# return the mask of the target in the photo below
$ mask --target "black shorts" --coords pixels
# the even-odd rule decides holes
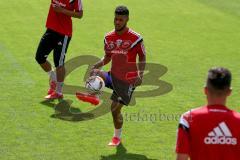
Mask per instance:
[[[42,37],[40,42],[36,53],[36,57],[35,57],[38,63],[41,64],[45,63],[48,56],[53,49],[53,55],[55,67],[63,66],[64,65],[65,55],[67,51],[69,43],[71,39],[71,37],[64,35],[58,33],[52,30],[49,29],[48,28]]]
[[[112,89],[113,91],[111,98],[113,101],[118,102],[122,104],[127,106],[131,101],[132,95],[135,89],[135,87],[131,84],[129,84],[123,81],[118,79],[109,72],[104,72],[105,76],[105,86],[108,88]]]

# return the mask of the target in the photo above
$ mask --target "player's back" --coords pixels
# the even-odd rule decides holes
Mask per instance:
[[[211,106],[206,106],[192,110],[184,114],[181,119],[182,123],[184,123],[189,126],[188,130],[189,134],[189,142],[190,154],[191,160],[240,160],[240,114],[227,108],[227,107],[219,105],[213,105]]]

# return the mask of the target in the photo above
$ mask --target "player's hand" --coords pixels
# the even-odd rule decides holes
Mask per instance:
[[[88,83],[96,78],[94,76],[90,76],[86,81],[86,83]]]
[[[97,65],[93,65],[92,67],[91,65],[90,72],[90,76],[93,76],[98,74],[99,70],[96,66]]]
[[[53,3],[52,4],[53,10],[58,13],[60,13],[64,12],[64,8],[62,8],[59,4]]]
[[[99,74],[99,69],[92,68],[90,72],[90,76],[95,76]]]
[[[135,85],[136,87],[141,85],[142,83],[142,76],[138,76],[135,81],[134,87]]]

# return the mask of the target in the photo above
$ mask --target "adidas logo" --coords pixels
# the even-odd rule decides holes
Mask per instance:
[[[218,126],[213,129],[213,131],[209,132],[208,137],[205,137],[204,142],[206,144],[215,144],[226,145],[224,144],[231,145],[236,145],[237,143],[237,139],[233,137],[232,138],[232,134],[225,122],[220,122]]]
[[[62,42],[60,41],[59,40],[58,45],[62,45]]]

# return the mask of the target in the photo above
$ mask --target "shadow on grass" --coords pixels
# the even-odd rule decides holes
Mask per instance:
[[[117,149],[116,154],[106,156],[102,156],[101,155],[100,160],[157,160],[155,159],[150,159],[144,155],[131,153],[127,153],[127,149],[121,144],[115,149]]]
[[[76,107],[71,106],[72,102],[71,100],[58,100],[57,104],[54,100],[46,100],[39,103],[41,103],[41,104],[49,107],[54,109],[55,111],[55,113],[50,116],[53,118],[55,118],[67,121],[76,122],[80,121],[84,121],[84,120],[92,118],[94,115],[90,113],[82,113],[82,111],[78,108],[74,108]]]

